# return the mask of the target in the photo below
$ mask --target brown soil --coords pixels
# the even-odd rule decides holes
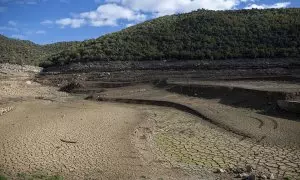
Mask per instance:
[[[0,175],[3,174],[10,179],[21,179],[26,175],[30,176],[38,173],[43,175],[38,177],[57,175],[63,176],[66,179],[176,179],[215,179],[216,175],[204,169],[200,173],[177,168],[169,164],[162,164],[150,149],[142,151],[141,146],[148,146],[147,142],[142,140],[135,129],[145,120],[146,112],[134,107],[123,105],[103,103],[98,103],[82,100],[82,97],[69,96],[65,93],[57,91],[57,88],[43,86],[32,81],[31,76],[23,75],[22,78],[7,74],[2,79],[0,92],[1,96],[0,137]]]
[[[266,175],[273,174],[278,178],[300,176],[300,148],[299,133],[300,125],[298,120],[285,118],[263,114],[260,110],[223,103],[219,97],[206,98],[199,96],[189,96],[170,92],[170,87],[158,88],[148,84],[133,85],[125,82],[126,87],[104,89],[95,84],[98,79],[92,79],[87,87],[85,83],[78,89],[79,95],[69,95],[62,92],[57,92],[58,88],[48,87],[32,81],[32,76],[23,75],[19,76],[4,74],[0,80],[1,85],[0,92],[1,103],[0,130],[0,172],[12,179],[19,179],[18,173],[33,174],[38,171],[50,175],[60,175],[68,179],[232,179],[236,174],[227,173],[221,174],[212,173],[218,168],[233,170],[240,167],[244,167],[248,164],[252,165],[256,173],[260,172]],[[114,101],[118,98],[122,102],[135,102],[135,104],[96,102],[82,100],[89,92],[93,92],[94,98],[100,100],[106,99]],[[68,80],[64,82],[52,75],[53,80],[43,77],[42,81],[66,85]],[[85,82],[86,77],[76,75],[75,79]],[[185,109],[178,106],[193,109],[197,114]],[[111,87],[118,87],[120,83],[116,83]],[[73,80],[75,76],[71,75],[69,79]],[[144,103],[145,101],[158,103]],[[71,90],[76,92],[76,88]]]
[[[14,111],[1,117],[0,124],[1,129],[0,168],[5,170],[5,173],[14,177],[16,172],[21,172],[29,174],[39,170],[48,174],[58,174],[63,176],[67,179],[139,179],[144,176],[151,178],[178,179],[193,178],[180,171],[176,171],[153,162],[144,163],[143,159],[131,141],[135,127],[143,120],[137,110],[122,105],[101,103],[102,104],[79,100],[64,103],[44,101],[28,101],[16,104]]]

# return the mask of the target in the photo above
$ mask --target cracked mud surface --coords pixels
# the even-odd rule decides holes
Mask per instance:
[[[293,177],[300,177],[300,151],[295,148],[285,148],[260,144],[234,135],[214,126],[196,117],[174,109],[151,106],[141,106],[104,103],[97,103],[86,101],[58,102],[40,101],[24,102],[17,105],[13,113],[9,113],[0,118],[0,126],[3,130],[0,134],[1,143],[0,154],[0,168],[13,177],[15,172],[22,172],[31,173],[37,171],[41,171],[51,174],[59,174],[69,179],[141,179],[145,177],[153,179],[157,178],[172,179],[195,179],[199,178],[210,179],[216,179],[217,175],[210,173],[217,168],[228,168],[243,167],[247,164],[251,164],[256,170],[265,173],[272,173],[278,177],[288,176]],[[64,143],[61,139],[77,143]]]
[[[233,168],[244,167],[249,164],[258,172],[266,174],[273,173],[277,177],[287,177],[300,178],[300,151],[295,147],[284,148],[276,146],[272,146],[265,144],[260,144],[225,132],[221,129],[210,125],[205,121],[201,121],[196,117],[189,115],[177,110],[156,109],[147,111],[156,112],[152,113],[147,117],[149,121],[152,121],[153,126],[145,126],[153,132],[153,136],[149,142],[153,144],[152,151],[164,161],[169,162],[172,166],[196,170],[208,169],[212,171],[218,168],[226,169]]]
[[[149,85],[138,85],[131,87],[126,87],[112,90],[98,94],[101,97],[107,98],[136,99],[157,100],[164,101],[168,101],[181,104],[192,108],[207,117],[221,124],[221,126],[224,125],[250,136],[256,141],[267,144],[283,147],[295,147],[300,148],[300,120],[291,120],[278,117],[264,115],[259,111],[247,108],[237,108],[219,103],[220,99],[209,99],[185,96],[180,94],[167,92],[163,89],[159,89]]]
[[[138,123],[142,120],[137,110],[120,105],[114,104],[102,104],[91,102],[78,100],[73,102],[66,103],[55,103],[47,101],[40,101],[24,102],[17,104],[14,113],[9,113],[1,117],[0,122],[1,131],[0,136],[1,141],[0,146],[0,167],[5,173],[11,177],[16,177],[16,172],[29,173],[40,171],[53,175],[57,174],[62,175],[67,179],[138,179],[142,177],[175,179],[192,178],[179,170],[173,170],[170,168],[162,168],[160,165],[151,163],[144,163],[131,141],[131,135]]]
[[[298,122],[265,116],[246,109],[238,109],[218,104],[215,100],[209,100],[186,97],[176,94],[166,93],[148,86],[143,86],[125,89],[120,88],[115,92],[104,92],[108,95],[130,97],[155,98],[161,100],[172,100],[179,103],[185,103],[197,108],[210,117],[249,132],[256,134],[258,138],[266,137],[258,142],[254,139],[246,139],[226,131],[190,114],[171,108],[143,105],[133,105],[113,103],[100,103],[82,100],[58,91],[54,88],[43,86],[34,82],[27,84],[29,77],[4,77],[0,82],[0,141],[0,172],[12,179],[19,179],[17,173],[24,173],[31,174],[40,171],[49,175],[62,175],[66,179],[232,179],[232,174],[217,174],[211,173],[217,168],[230,168],[243,167],[247,164],[253,165],[255,171],[267,174],[272,173],[277,177],[292,177],[296,180],[300,175],[300,158]],[[280,141],[277,146],[273,141]]]

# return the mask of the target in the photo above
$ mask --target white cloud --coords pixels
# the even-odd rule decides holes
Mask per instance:
[[[132,21],[136,21],[138,22],[143,21],[147,18],[146,17],[145,15],[123,7],[116,4],[106,4],[98,7],[97,10],[88,12],[81,13],[79,17],[84,18],[93,26],[99,26],[112,25],[110,26],[118,25],[118,20],[123,19],[123,20]]]
[[[11,26],[17,26],[17,23],[14,21],[10,20],[9,22],[8,20],[8,24]]]
[[[144,12],[153,13],[157,14],[159,16],[163,15],[167,15],[177,13],[191,12],[191,11],[204,8],[204,9],[219,10],[231,9],[237,6],[240,2],[240,0],[142,0],[144,1],[138,0],[118,0],[120,4],[136,11],[140,11]],[[106,0],[106,2],[117,1],[115,0]]]
[[[49,20],[45,20],[43,21],[39,24],[45,25],[49,25],[53,24],[53,21]]]
[[[12,37],[12,38],[24,40],[25,39],[27,39],[27,37],[23,35],[19,34],[14,34],[10,36]]]
[[[257,0],[239,0],[244,3],[251,1],[249,2],[255,2]]]
[[[287,7],[292,3],[288,2],[283,2],[281,3],[277,3],[270,5],[263,4],[259,5],[255,4],[248,5],[248,6],[244,8],[246,9],[254,9],[252,8],[257,9],[262,9],[277,8],[285,8]]]
[[[277,8],[286,7],[291,3],[287,2],[282,3],[278,3],[271,5],[258,5],[252,4],[260,0],[93,0],[97,3],[105,3],[98,6],[96,10],[74,14],[69,18],[60,19],[55,23],[63,26],[61,27],[70,26],[76,28],[80,27],[84,25],[88,25],[97,27],[104,26],[115,26],[119,25],[120,20],[129,25],[144,21],[149,17],[157,17],[165,15],[169,15],[179,13],[185,13],[200,9],[221,10],[236,9],[239,5],[247,3],[252,3],[248,6],[245,8]]]
[[[126,24],[126,27],[130,27],[136,25],[132,23],[128,23],[130,24]]]
[[[55,22],[56,24],[61,25],[62,29],[63,28],[66,26],[71,26],[73,28],[78,28],[85,24],[86,23],[84,19],[76,19],[66,18],[62,18],[64,19],[60,19]]]
[[[117,26],[119,20],[125,20],[129,22],[140,22],[146,20],[146,15],[140,13],[132,10],[128,8],[123,7],[116,4],[103,4],[105,5],[100,5],[97,9],[93,11],[83,12],[74,16],[73,18],[67,18],[61,19],[56,21],[56,24],[59,24],[63,26],[61,27],[70,26],[74,28],[78,28],[86,24],[96,27],[105,26]]]

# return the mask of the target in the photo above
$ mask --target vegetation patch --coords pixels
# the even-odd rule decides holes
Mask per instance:
[[[63,42],[46,45],[39,45],[32,42],[31,41],[19,40],[6,37],[0,34],[0,63],[10,63],[14,64],[31,65],[39,65],[45,60],[52,55],[77,45],[79,43],[77,42]]]
[[[6,176],[0,174],[0,180],[7,180]]]
[[[291,9],[241,10],[215,11],[205,10],[200,10],[189,13],[162,17],[142,23],[132,27],[94,39],[88,40],[81,42],[64,42],[41,46],[28,41],[17,40],[5,37],[0,35],[0,63],[6,62],[10,63],[40,65],[45,67],[61,65],[76,62],[107,61],[123,61],[166,60],[199,60],[246,59],[265,58],[298,58],[300,55],[300,20],[299,16],[300,12],[300,8],[289,8]]]
[[[62,176],[58,175],[46,175],[48,174],[41,171],[38,171],[31,174],[23,173],[18,173],[17,177],[19,178],[17,179],[24,180],[64,180],[64,178]]]
[[[269,58],[288,58],[299,57],[300,53],[300,39],[299,35],[300,31],[300,9],[294,8],[293,9],[243,10],[216,11],[200,10],[191,13],[161,17],[102,37],[82,42],[79,46],[72,48],[50,57],[43,66],[61,65],[76,62],[105,61],[115,61],[130,60],[134,61],[155,60],[211,60],[234,59],[238,58],[242,59]]]

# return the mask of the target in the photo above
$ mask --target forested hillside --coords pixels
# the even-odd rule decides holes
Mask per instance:
[[[109,34],[98,38],[81,42],[64,42],[41,46],[28,41],[17,40],[8,38],[0,35],[0,62],[6,62],[22,64],[30,64],[46,66],[60,65],[72,62],[128,60],[159,60],[163,59],[170,60],[191,60],[195,59],[199,60],[206,59],[212,60],[242,58],[291,58],[300,57],[300,9],[295,8],[293,9],[244,10],[216,11],[200,10],[190,13],[163,17],[148,21],[115,33]]]
[[[200,10],[191,13],[161,17],[126,29],[122,31],[103,36],[97,39],[82,42],[79,47],[64,51],[49,58],[45,66],[54,65],[59,65],[71,62],[83,61],[130,60],[155,60],[166,59],[170,60],[207,59],[215,60],[233,58],[273,58],[300,57],[300,9],[276,9],[260,10],[255,9],[251,10],[216,11]]]
[[[47,45],[42,46],[29,41],[20,40],[8,38],[4,36],[0,35],[0,63],[26,64],[33,65],[38,65],[50,56],[54,54],[58,53],[72,46],[77,46],[75,45],[79,42],[64,42]]]

